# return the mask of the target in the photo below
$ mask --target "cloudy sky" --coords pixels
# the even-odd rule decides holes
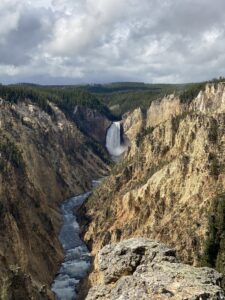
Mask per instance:
[[[0,0],[0,82],[6,83],[17,82],[30,82],[51,84],[92,83],[119,81],[170,82],[190,82],[210,79],[221,75],[225,76],[225,0],[81,0]]]

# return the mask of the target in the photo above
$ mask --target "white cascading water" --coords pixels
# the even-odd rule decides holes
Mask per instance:
[[[106,139],[106,147],[110,155],[117,157],[121,155],[127,148],[126,146],[121,143],[121,126],[120,122],[113,122],[113,123],[110,127],[107,132]]]

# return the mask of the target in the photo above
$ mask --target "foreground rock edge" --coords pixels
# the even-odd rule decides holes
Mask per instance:
[[[213,269],[205,267],[203,268],[197,268],[180,262],[176,255],[176,251],[162,244],[155,241],[143,238],[132,238],[118,243],[107,245],[99,251],[97,258],[97,266],[99,274],[98,279],[98,284],[90,289],[86,298],[87,300],[104,299],[113,300],[160,299],[184,299],[188,300],[213,299],[225,299],[225,293],[221,287],[222,275]]]

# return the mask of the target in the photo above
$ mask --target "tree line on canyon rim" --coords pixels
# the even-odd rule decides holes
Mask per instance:
[[[62,110],[68,114],[71,114],[75,106],[79,105],[98,110],[100,112],[111,120],[118,120],[125,113],[139,107],[145,110],[150,106],[151,102],[164,96],[173,93],[178,94],[182,102],[189,102],[197,95],[207,82],[217,83],[225,80],[222,76],[211,80],[199,83],[177,84],[152,84],[125,82],[121,82],[108,84],[78,85],[45,86],[34,84],[23,83],[11,85],[4,85],[0,84],[0,97],[7,101],[15,103],[26,99],[39,105],[46,112],[51,113],[51,109],[48,104],[48,100],[58,105]]]

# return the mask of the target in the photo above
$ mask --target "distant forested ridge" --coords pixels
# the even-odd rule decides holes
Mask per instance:
[[[120,116],[129,111],[139,107],[143,110],[148,109],[152,101],[159,99],[165,96],[173,93],[181,96],[182,101],[185,101],[196,95],[196,92],[203,88],[205,83],[176,84],[156,84],[134,83],[126,83],[116,83],[101,85],[88,85],[81,87],[86,90],[93,93],[106,104],[115,115]]]
[[[30,83],[22,83],[8,86],[0,85],[0,97],[1,97],[8,101],[17,103],[19,101],[26,99],[36,103],[46,111],[51,112],[47,101],[51,101],[58,105],[62,110],[68,114],[72,112],[75,106],[79,105],[98,110],[110,120],[114,120],[120,118],[125,113],[139,107],[143,110],[148,109],[152,101],[159,99],[172,93],[178,95],[183,103],[192,101],[204,87],[207,82],[217,84],[218,82],[225,81],[224,76],[207,81],[198,83],[178,84],[148,84],[140,82],[117,82],[105,84],[70,85],[43,86]]]
[[[42,86],[31,84],[19,84],[15,85],[0,85],[0,98],[12,103],[16,103],[27,100],[37,104],[39,106],[46,112],[51,113],[51,109],[48,103],[49,101],[54,103],[60,107],[65,113],[70,114],[73,112],[75,106],[78,105],[88,107],[92,109],[96,109],[111,120],[115,119],[109,108],[100,100],[95,95],[88,92],[78,87],[69,87],[47,86]]]

